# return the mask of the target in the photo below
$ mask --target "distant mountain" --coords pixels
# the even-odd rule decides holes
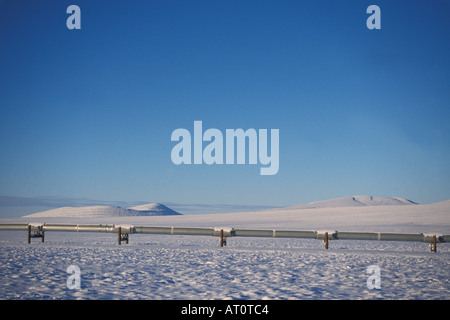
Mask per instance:
[[[346,207],[369,206],[385,206],[408,205],[413,205],[418,204],[410,200],[399,197],[378,197],[362,195],[363,196],[349,196],[333,199],[318,201],[305,204],[291,206],[288,208],[297,209],[320,208]]]
[[[73,218],[84,217],[88,218],[93,217],[114,217],[137,216],[151,216],[174,215],[181,215],[181,214],[159,203],[153,203],[145,205],[129,208],[125,208],[109,206],[94,206],[72,207],[65,207],[48,210],[24,216],[24,218],[56,217],[62,217]]]

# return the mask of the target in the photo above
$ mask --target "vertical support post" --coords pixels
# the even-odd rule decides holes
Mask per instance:
[[[28,244],[32,243],[31,242],[31,225],[28,225]]]
[[[436,235],[433,235],[433,241],[431,245],[431,252],[437,252],[437,244]]]
[[[121,245],[121,227],[119,227],[118,230],[118,245]]]
[[[220,232],[220,247],[223,247],[224,243],[223,238],[223,229],[221,229]]]
[[[45,239],[45,233],[42,227],[43,226],[34,226],[28,225],[27,229],[28,237],[28,244],[32,243],[31,242],[31,238],[41,238],[41,242],[44,243]],[[33,230],[33,235],[32,233]]]
[[[325,244],[325,249],[328,249],[328,242],[329,244],[328,236],[328,232],[325,232],[324,242]]]

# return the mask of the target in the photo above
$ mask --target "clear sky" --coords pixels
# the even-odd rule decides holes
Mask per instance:
[[[88,199],[105,201],[272,206],[283,206],[351,195],[401,196],[423,204],[450,199],[450,0],[390,1],[208,0],[166,1],[0,0],[0,200],[0,216],[7,216],[11,205],[5,199],[29,201],[50,197],[54,199]],[[194,120],[203,120],[203,129],[280,129],[279,172],[272,176],[260,176],[260,165],[174,165],[171,160],[171,133],[179,127],[193,131]],[[66,8],[73,3],[81,8],[81,30],[68,30]],[[366,8],[373,3],[381,8],[381,30],[368,30]]]

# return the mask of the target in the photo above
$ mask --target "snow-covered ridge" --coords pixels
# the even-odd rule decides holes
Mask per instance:
[[[147,204],[131,207],[127,209],[132,210],[136,210],[142,212],[150,212],[155,213],[151,215],[179,215],[181,214],[171,209],[166,206],[159,203],[149,203],[151,204]]]
[[[48,210],[24,216],[24,218],[37,218],[41,217],[66,218],[78,218],[115,217],[145,216],[177,215],[182,215],[164,205],[157,203],[153,203],[144,205],[128,208],[109,206],[94,206],[72,207],[65,207]]]
[[[160,203],[151,203],[127,208],[113,206],[93,206],[71,207],[63,207],[44,211],[24,216],[23,218],[38,218],[42,217],[61,218],[89,218],[146,216],[158,216],[181,215],[181,214]],[[277,210],[287,210],[333,208],[356,207],[379,206],[391,206],[418,205],[414,202],[400,197],[380,197],[361,195],[363,196],[350,196],[313,202],[305,204],[301,204],[279,209]]]
[[[371,206],[386,206],[409,205],[416,205],[417,203],[407,199],[399,197],[379,197],[373,196],[362,195],[358,196],[350,196],[333,199],[318,201],[305,204],[295,205],[289,208],[301,209],[305,208],[329,208],[348,207]]]

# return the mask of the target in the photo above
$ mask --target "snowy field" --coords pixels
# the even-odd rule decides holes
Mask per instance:
[[[325,250],[321,241],[305,239],[228,238],[228,246],[220,249],[217,237],[203,237],[159,235],[131,235],[130,244],[117,246],[115,234],[47,233],[45,244],[34,238],[31,245],[26,244],[26,232],[1,232],[0,251],[1,284],[0,299],[262,299],[450,299],[450,252],[448,244],[438,244],[438,253],[430,253],[427,244],[399,242],[353,241],[332,241],[329,250]],[[372,264],[380,267],[381,289],[368,290],[366,282],[369,276],[366,271]],[[70,265],[76,265],[80,267],[81,289],[68,289],[66,283],[70,274],[65,272]]]
[[[46,232],[45,244],[36,238],[28,245],[26,231],[0,231],[0,299],[120,299],[258,299],[407,299],[446,300],[450,298],[450,243],[438,243],[437,253],[431,253],[428,244],[415,242],[353,241],[330,241],[329,250],[325,250],[322,241],[310,239],[229,238],[227,247],[220,248],[218,237],[206,236],[155,235],[131,234],[129,244],[117,245],[117,235],[110,233],[74,233]],[[126,222],[137,225],[182,226],[225,226],[263,228],[268,227],[305,230],[311,230],[313,225],[323,229],[338,224],[335,229],[342,231],[422,232],[436,231],[450,235],[448,203],[432,206],[410,206],[395,209],[396,216],[386,207],[343,211],[332,218],[324,219],[329,209],[310,211],[276,211],[255,213],[153,217],[129,217],[112,219],[109,223]],[[69,289],[67,267],[77,265],[80,269],[81,289]],[[368,289],[367,282],[369,276],[367,270],[372,264],[380,268],[380,289]],[[26,222],[20,219],[0,219],[0,223]],[[426,215],[423,219],[412,219],[416,211]],[[98,219],[84,220],[77,223],[99,223]],[[54,219],[39,219],[48,223],[59,221]],[[343,224],[343,214],[348,219]],[[65,223],[75,222],[66,218]],[[375,211],[380,216],[375,220]],[[384,220],[390,215],[390,222]]]
[[[237,238],[229,239],[227,248],[218,247],[218,239],[211,237],[132,235],[130,244],[117,246],[115,234],[66,234],[49,233],[44,244],[35,239],[31,246],[25,243],[25,233],[15,232],[11,234],[2,233],[1,246],[1,299],[450,299],[450,251],[447,245],[440,245],[438,254],[429,252],[427,244],[357,241],[334,241],[327,251],[319,240]],[[78,265],[81,272],[81,290],[68,289],[66,283],[69,274],[65,272],[70,265]],[[381,271],[381,289],[368,290],[366,282],[369,276],[366,271],[370,265],[378,265]]]

